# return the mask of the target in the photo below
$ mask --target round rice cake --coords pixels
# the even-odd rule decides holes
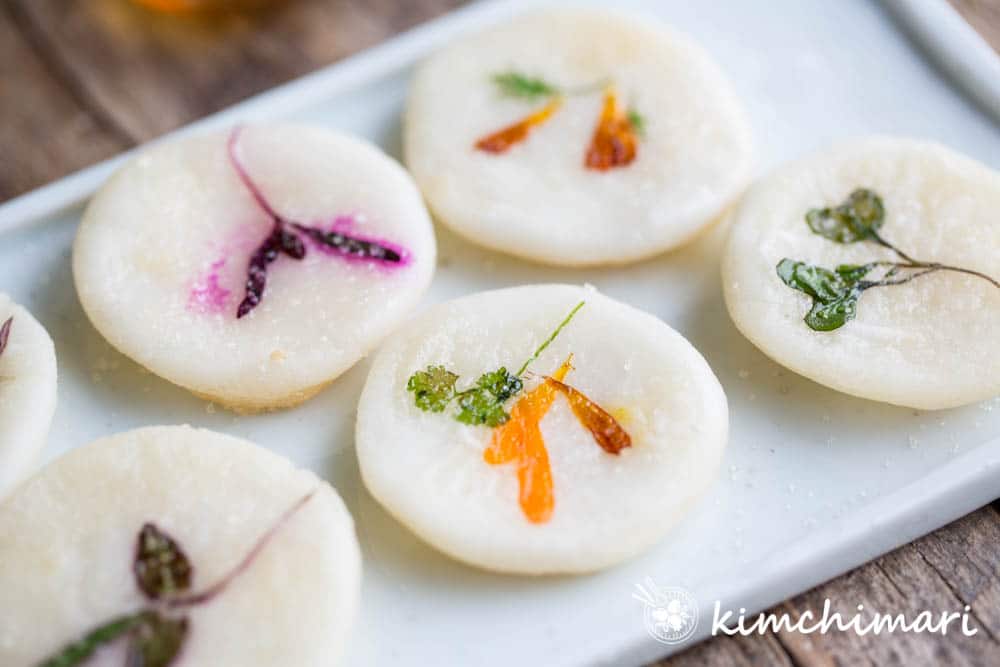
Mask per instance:
[[[707,363],[683,337],[656,318],[586,288],[546,284],[473,294],[436,307],[389,340],[376,357],[359,403],[356,439],[360,467],[367,489],[391,513],[434,547],[461,561],[491,570],[528,574],[589,572],[637,555],[663,537],[714,480],[728,436],[727,398]],[[563,321],[562,329],[524,370],[520,368]]]
[[[707,54],[690,39],[654,22],[607,11],[564,9],[529,14],[462,39],[426,60],[413,77],[405,115],[404,140],[406,161],[437,219],[469,240],[497,250],[544,263],[573,266],[629,263],[683,244],[720,215],[747,184],[752,166],[751,132],[742,107],[727,78]]]
[[[0,589],[5,603],[0,608],[0,665],[32,665],[56,657],[99,628],[107,633],[86,665],[122,665],[130,651],[146,658],[141,664],[167,665],[175,654],[186,667],[302,665],[315,667],[335,665],[344,648],[359,601],[360,553],[350,516],[336,492],[326,483],[271,452],[232,437],[187,427],[150,427],[106,438],[72,451],[48,466],[0,505]]]
[[[437,251],[429,216],[411,179],[398,164],[368,143],[318,127],[294,125],[249,126],[158,144],[139,154],[107,183],[88,206],[74,246],[73,269],[80,301],[95,327],[117,348],[161,377],[210,399],[244,411],[291,406],[307,399],[365,355],[414,308],[431,281]]]
[[[57,397],[57,368],[53,342],[44,328],[26,309],[15,303],[5,294],[0,293],[0,496],[8,492],[21,477],[28,472],[45,443],[55,410]]]
[[[1000,395],[1000,284],[1000,229],[995,212],[1000,209],[1000,173],[936,144],[898,138],[872,137],[847,143],[784,166],[752,188],[736,210],[723,264],[724,297],[734,323],[751,342],[780,364],[819,383],[851,395],[918,409],[949,408]]]

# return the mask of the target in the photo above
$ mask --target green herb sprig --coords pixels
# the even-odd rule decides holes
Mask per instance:
[[[460,376],[439,365],[429,365],[425,370],[414,372],[407,381],[407,391],[413,393],[415,406],[424,411],[441,413],[453,402],[457,402],[458,410],[453,417],[459,422],[471,425],[501,426],[511,418],[503,404],[523,389],[523,377],[527,369],[555,339],[585,304],[582,300],[570,312],[547,338],[522,365],[516,374],[512,374],[503,366],[494,371],[483,373],[472,386],[460,391],[456,387]]]
[[[613,82],[607,78],[576,87],[563,87],[552,83],[540,77],[530,75],[514,70],[508,70],[492,75],[491,79],[500,94],[505,97],[517,98],[530,101],[559,96],[569,97],[589,95],[604,89]],[[642,116],[632,108],[629,112],[629,119],[637,129],[643,122]]]
[[[633,107],[628,109],[626,117],[634,132],[641,138],[645,137],[646,131],[646,121],[644,116],[637,110]]]
[[[522,98],[528,100],[535,100],[560,94],[560,89],[540,78],[530,76],[514,71],[507,71],[493,75],[492,80],[503,96]]]
[[[224,591],[235,578],[249,567],[276,532],[314,495],[310,492],[291,507],[262,535],[243,559],[228,573],[210,587],[199,593],[190,594],[194,569],[178,541],[152,523],[144,523],[137,537],[132,569],[135,583],[150,605],[146,608],[134,613],[117,617],[96,627],[79,639],[65,646],[55,655],[39,663],[36,667],[75,667],[84,663],[100,648],[124,637],[128,641],[125,665],[141,667],[168,667],[180,652],[188,635],[189,619],[181,610],[208,602]]]
[[[787,285],[810,296],[814,302],[803,320],[812,330],[825,332],[838,329],[856,316],[857,304],[863,292],[873,288],[902,285],[920,277],[940,271],[958,272],[980,278],[1000,289],[1000,282],[984,273],[970,269],[915,259],[884,238],[879,232],[885,221],[885,210],[882,198],[870,189],[855,189],[845,202],[835,207],[812,209],[806,213],[805,222],[812,232],[836,243],[847,244],[869,241],[891,250],[902,261],[875,261],[859,265],[841,264],[832,270],[787,258],[782,259],[776,266],[777,275]],[[864,279],[877,268],[885,268],[884,273],[876,280]]]

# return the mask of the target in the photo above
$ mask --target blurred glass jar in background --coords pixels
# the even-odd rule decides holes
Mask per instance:
[[[175,13],[185,12],[206,11],[216,12],[233,11],[256,8],[275,2],[273,0],[132,0],[138,4],[159,11]]]

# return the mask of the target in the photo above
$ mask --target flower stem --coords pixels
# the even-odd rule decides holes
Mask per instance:
[[[583,96],[606,89],[608,86],[613,85],[613,80],[609,77],[604,78],[588,84],[561,89],[560,93],[568,97]]]
[[[559,334],[563,329],[572,319],[575,315],[584,305],[586,301],[581,301],[576,305],[546,340],[538,347],[530,358],[526,360],[519,370],[516,375],[521,378],[529,365],[536,360],[540,355]]]
[[[872,229],[871,234],[876,243],[891,250],[901,258],[907,262],[910,262],[915,264],[922,263],[914,259],[878,234],[876,230]]]
[[[56,655],[40,663],[36,667],[73,667],[81,664],[92,656],[101,646],[111,643],[133,629],[144,617],[144,611],[140,613],[117,617],[95,628],[78,640],[66,646]]]
[[[259,554],[274,536],[291,518],[302,507],[316,494],[314,490],[301,498],[282,514],[266,532],[260,537],[247,554],[236,566],[214,584],[200,593],[182,597],[178,597],[168,601],[167,605],[172,608],[190,607],[207,602],[223,592],[231,582],[250,567]]]
[[[956,272],[974,276],[983,279],[990,283],[995,287],[1000,288],[1000,281],[999,281],[984,273],[977,271],[960,267],[956,267],[948,265],[936,264],[931,264],[927,266],[931,266],[938,270]]]
[[[901,285],[921,276],[941,271],[951,271],[971,275],[985,280],[1000,289],[1000,283],[989,276],[978,271],[945,265],[929,263],[888,263],[892,268],[878,281],[863,281],[858,285],[863,290],[873,287]],[[890,280],[901,268],[917,268],[923,269],[904,277]],[[879,261],[877,265],[887,265]]]
[[[881,266],[889,266],[901,268],[923,268],[961,273],[974,276],[987,281],[995,287],[1000,288],[1000,281],[984,273],[975,270],[932,262],[928,262],[915,259],[901,250],[878,234],[874,229],[871,236],[876,243],[891,250],[904,261],[903,263],[885,262],[874,263]],[[920,275],[933,272],[931,271],[924,271],[913,275],[901,282],[894,282],[886,284],[900,284]]]
[[[271,205],[258,184],[253,179],[240,159],[238,142],[243,128],[237,125],[230,133],[227,144],[229,160],[238,177],[257,205],[272,220],[272,231],[255,251],[248,263],[245,297],[237,308],[237,319],[247,316],[262,301],[267,280],[268,265],[275,261],[282,253],[301,261],[306,255],[306,248],[297,232],[305,234],[317,242],[335,249],[346,256],[392,263],[402,262],[402,255],[394,249],[376,242],[354,237],[338,232],[328,232],[282,217]]]

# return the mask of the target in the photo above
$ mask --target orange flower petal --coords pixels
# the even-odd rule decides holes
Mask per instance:
[[[513,145],[526,139],[532,129],[544,123],[558,110],[562,103],[561,98],[556,97],[543,107],[525,118],[511,125],[478,140],[475,145],[476,149],[495,154],[503,153],[510,149]]]
[[[519,503],[525,516],[533,523],[543,523],[549,520],[554,509],[555,502],[551,468],[540,425],[555,399],[557,392],[565,395],[576,417],[590,432],[599,446],[607,452],[616,455],[624,448],[631,446],[631,438],[615,418],[577,389],[562,382],[571,367],[572,354],[552,376],[546,376],[544,382],[520,398],[513,407],[508,422],[494,430],[490,445],[484,452],[484,461],[493,465],[516,462],[519,485]]]
[[[610,87],[605,93],[603,108],[585,157],[585,166],[590,169],[605,171],[612,168],[625,166],[633,162],[637,154],[637,141],[634,129],[625,112],[619,107],[615,91]]]
[[[518,463],[519,502],[525,516],[533,523],[543,523],[550,519],[555,506],[554,489],[550,464],[539,424],[540,419],[526,424],[523,452]]]
[[[543,523],[550,518],[555,505],[551,468],[539,424],[555,400],[556,390],[546,381],[521,397],[512,408],[509,421],[494,430],[490,445],[484,452],[484,461],[494,465],[516,461],[519,485],[519,503],[525,516],[533,523]],[[571,368],[569,357],[553,376],[563,378]]]
[[[565,395],[575,415],[582,425],[589,430],[598,445],[608,453],[616,455],[623,449],[631,446],[631,439],[629,435],[613,416],[598,405],[577,389],[549,376],[546,381],[551,384],[559,391]]]

